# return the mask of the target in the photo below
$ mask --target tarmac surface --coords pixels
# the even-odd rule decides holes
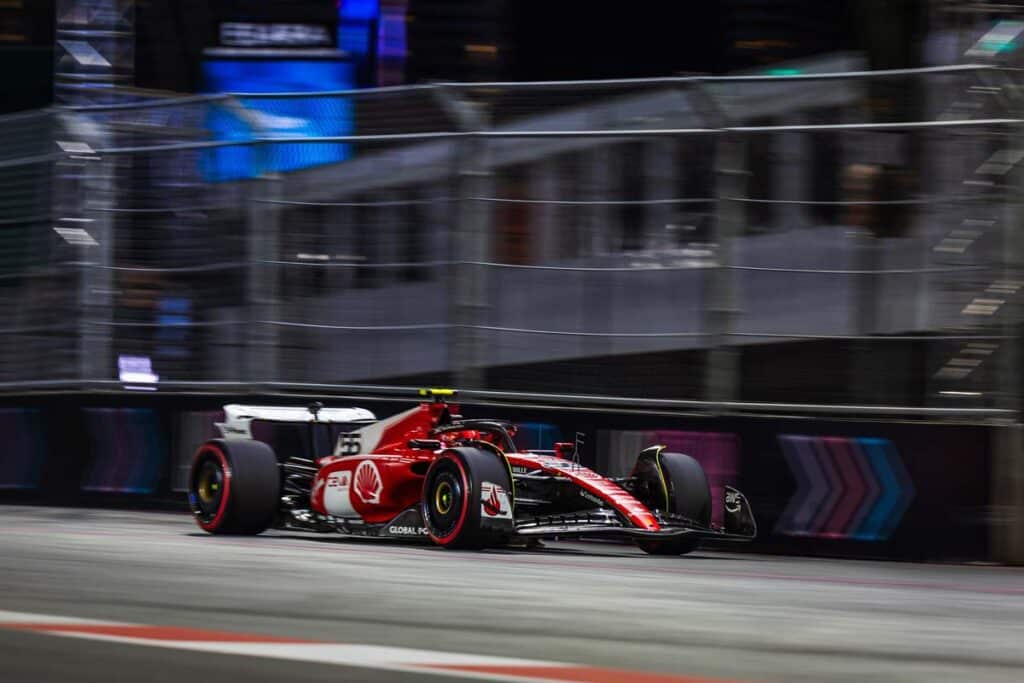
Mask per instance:
[[[461,552],[325,535],[273,532],[256,537],[215,537],[202,534],[186,514],[0,506],[0,679],[6,683],[46,681],[436,681],[457,677],[480,680],[665,681],[1024,681],[1024,570],[989,566],[931,565],[782,557],[702,551],[680,558],[650,557],[631,547],[604,543],[550,542],[543,549]]]

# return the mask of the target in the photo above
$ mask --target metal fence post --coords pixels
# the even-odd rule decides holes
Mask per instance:
[[[708,271],[707,288],[703,300],[705,307],[704,317],[709,349],[706,371],[705,397],[711,404],[735,399],[739,391],[739,358],[737,350],[732,346],[729,334],[733,329],[737,310],[736,272],[733,268],[735,238],[742,232],[745,220],[744,204],[739,200],[745,196],[746,176],[746,148],[743,139],[734,134],[724,134],[719,138],[716,148],[716,186],[717,208],[712,241],[716,246],[717,265]]]
[[[852,244],[854,269],[858,272],[853,277],[852,328],[859,339],[852,344],[852,362],[855,369],[851,388],[855,397],[855,402],[866,404],[883,401],[874,344],[865,338],[878,332],[878,312],[880,292],[880,275],[875,272],[882,268],[882,253],[879,240],[870,229],[865,227],[860,229],[855,236]]]
[[[640,249],[656,251],[674,248],[669,227],[672,222],[675,208],[672,204],[656,203],[675,196],[676,189],[679,185],[677,177],[680,141],[677,137],[645,142],[643,157],[645,181],[644,186],[644,199],[655,202],[647,206],[640,243]]]
[[[1024,235],[1020,232],[1024,226],[1024,190],[1020,187],[1024,179],[1024,172],[1015,168],[1008,173],[1005,208],[1002,223],[1002,252],[1001,275],[1003,289],[1014,290],[1022,286],[1021,258],[1024,253]],[[999,407],[1013,410],[1017,416],[1015,421],[1020,423],[1020,396],[1022,384],[1020,374],[1020,328],[1018,312],[1021,305],[1011,296],[1007,296],[1000,310],[1000,333],[1003,337],[998,376]],[[1008,139],[1015,146],[1024,141],[1024,127],[1014,126]]]
[[[272,323],[279,320],[280,284],[280,267],[270,262],[279,258],[281,181],[275,174],[264,174],[250,181],[250,196],[246,210],[247,268],[247,313],[249,328],[245,335],[247,366],[245,370],[246,380],[253,384],[281,381],[280,370],[278,327]]]
[[[992,560],[1012,564],[1024,564],[1024,456],[1024,435],[1020,424],[992,427],[991,491],[989,505],[990,553]]]
[[[994,560],[1014,564],[1024,564],[1024,438],[1020,421],[1020,397],[1022,382],[1019,372],[1020,364],[1020,327],[1017,314],[1018,305],[1009,295],[1001,308],[1001,334],[1005,337],[1001,345],[998,370],[998,406],[1014,411],[1013,424],[995,428],[992,441],[991,520],[991,552]],[[1009,174],[1006,207],[1002,228],[1002,285],[1007,288],[1020,287],[1022,244],[1021,228],[1024,224],[1024,198],[1020,187],[1024,174],[1017,169]],[[1022,130],[1016,126],[1009,139],[1019,141],[1022,137]]]
[[[112,319],[114,282],[113,276],[114,234],[111,208],[114,200],[114,157],[100,158],[93,150],[104,147],[106,136],[92,121],[71,113],[62,115],[62,127],[67,140],[58,140],[57,145],[65,149],[68,157],[57,163],[65,166],[67,170],[58,174],[60,181],[56,189],[58,213],[57,221],[63,228],[84,230],[78,241],[79,278],[78,283],[78,380],[84,382],[113,379],[111,341],[113,328],[108,324]]]
[[[473,198],[491,195],[487,190],[491,180],[489,172],[481,162],[487,143],[473,137],[460,143],[459,200],[459,213],[454,244],[455,268],[455,288],[453,300],[455,307],[455,352],[453,368],[456,387],[481,388],[485,387],[483,346],[478,326],[486,323],[487,301],[486,267],[479,263],[488,259],[490,236],[490,206]]]
[[[486,266],[482,265],[490,253],[491,221],[491,205],[476,198],[490,195],[492,180],[487,159],[488,142],[484,139],[474,135],[456,141],[455,161],[456,185],[456,217],[449,248],[450,257],[453,263],[449,276],[449,314],[454,338],[451,344],[450,366],[454,385],[462,389],[485,388],[483,346],[479,326],[485,324],[488,304],[487,295]],[[457,90],[441,84],[432,91],[436,99],[462,132],[480,132],[487,128],[485,118],[472,102],[460,96]]]

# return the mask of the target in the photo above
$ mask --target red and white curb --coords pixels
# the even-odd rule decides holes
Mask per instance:
[[[237,633],[170,626],[156,626],[7,611],[0,610],[0,628],[103,641],[210,653],[272,658],[296,661],[469,678],[481,680],[537,682],[610,683],[624,681],[631,683],[726,683],[717,679],[602,668],[566,663],[373,645],[335,643],[266,635]]]

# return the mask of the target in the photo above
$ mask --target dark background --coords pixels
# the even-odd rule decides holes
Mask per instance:
[[[567,0],[556,2],[496,0],[409,0],[406,7],[407,52],[403,79],[410,83],[432,80],[535,80],[661,76],[688,73],[716,73],[767,67],[775,63],[838,50],[864,49],[873,68],[912,67],[920,61],[920,37],[927,27],[925,0],[724,0],[720,2],[659,2],[654,0],[602,3]],[[218,22],[225,20],[337,23],[336,0],[138,0],[136,5],[135,86],[183,92],[201,91],[202,50],[216,44]],[[43,107],[53,103],[55,0],[14,0],[0,4],[0,66],[7,79],[1,112]],[[494,46],[493,53],[470,52],[466,45]]]

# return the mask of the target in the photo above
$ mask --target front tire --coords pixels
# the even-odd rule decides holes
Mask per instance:
[[[512,481],[503,455],[478,448],[461,447],[446,450],[432,463],[424,479],[421,503],[421,514],[429,536],[438,545],[447,548],[479,549],[504,543],[514,531]]]
[[[265,530],[273,524],[280,502],[280,470],[274,451],[266,444],[258,441],[214,439],[205,443],[195,453],[190,473],[188,499],[197,524],[205,531],[215,534],[255,535]]]
[[[671,514],[680,515],[705,528],[710,526],[712,505],[710,489],[705,472],[697,460],[687,455],[648,449],[639,457],[634,475],[646,481],[650,497],[646,502],[649,507]],[[683,536],[672,540],[656,541],[648,540],[638,541],[637,545],[647,553],[657,555],[680,555],[689,553],[696,549],[700,542],[700,538]]]

